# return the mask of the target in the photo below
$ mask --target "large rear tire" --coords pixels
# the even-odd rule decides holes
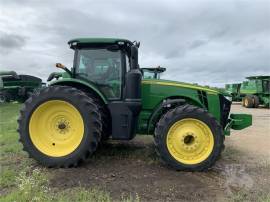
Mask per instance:
[[[258,108],[259,106],[259,97],[255,95],[251,98],[253,98],[254,108]]]
[[[4,91],[5,92],[0,92],[0,103],[10,102],[11,98],[10,94],[9,93]]]
[[[0,103],[2,103],[6,102],[6,98],[3,92],[2,94],[0,91]]]
[[[155,129],[155,134],[154,138],[157,152],[163,161],[170,166],[177,170],[200,171],[206,170],[214,164],[221,154],[224,144],[223,145],[224,138],[223,131],[216,119],[205,110],[191,105],[183,105],[185,106],[178,107],[167,112],[159,121]]]
[[[249,95],[248,95],[244,97],[242,101],[244,107],[249,108],[255,107],[254,106],[253,97]]]
[[[23,145],[23,149],[33,158],[42,164],[48,167],[73,167],[84,161],[96,151],[99,142],[101,138],[101,132],[102,128],[100,112],[96,103],[84,93],[76,88],[65,86],[51,86],[42,89],[38,92],[34,93],[25,103],[23,108],[20,112],[20,116],[18,120],[19,126],[18,130],[20,137],[20,141]]]
[[[101,143],[103,143],[107,141],[111,135],[111,117],[110,112],[106,105],[102,102],[102,100],[93,93],[85,91],[84,91],[88,97],[89,97],[94,100],[97,105],[101,115],[102,128],[101,139]]]

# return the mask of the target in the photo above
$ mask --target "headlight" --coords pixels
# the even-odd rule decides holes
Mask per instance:
[[[232,97],[230,96],[224,96],[227,100],[232,101]]]

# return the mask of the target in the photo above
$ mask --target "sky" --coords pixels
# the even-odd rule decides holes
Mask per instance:
[[[240,82],[247,76],[256,75],[270,75],[270,0],[168,0],[164,1],[152,0],[135,0],[131,1],[125,0],[45,0],[0,0],[0,70],[14,70],[21,74],[30,74],[40,77],[45,80],[51,72],[56,71],[55,63],[60,62],[68,67],[72,67],[73,52],[67,45],[68,40],[79,37],[112,37],[123,38],[142,42],[139,51],[139,62],[141,67],[151,67],[160,66],[168,68],[162,77],[166,79],[223,87],[225,83]]]

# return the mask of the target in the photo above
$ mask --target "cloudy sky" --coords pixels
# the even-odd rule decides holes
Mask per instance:
[[[67,41],[72,38],[81,37],[120,37],[141,42],[140,53],[140,67],[162,65],[168,69],[163,78],[188,82],[195,82],[206,85],[221,86],[225,83],[241,81],[245,76],[254,75],[270,74],[270,0],[168,0],[164,1],[150,0],[131,1],[123,0],[78,0],[74,1],[68,0],[0,0],[0,70],[14,70],[20,73],[32,74],[46,79],[49,73],[56,70],[53,64],[60,62],[68,66],[72,66],[73,51],[68,48]]]

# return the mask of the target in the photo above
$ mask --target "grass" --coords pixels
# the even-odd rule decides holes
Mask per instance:
[[[67,189],[63,191],[59,192],[50,188],[49,183],[48,177],[42,169],[37,168],[28,173],[24,171],[20,172],[16,179],[17,188],[10,193],[2,197],[0,201],[6,202],[11,201],[45,201],[71,202],[75,201],[80,202],[88,201],[86,202],[96,202],[94,201],[103,202],[108,202],[112,201],[110,194],[106,192],[96,188],[92,189],[88,189],[81,187],[76,187],[72,189]],[[122,201],[124,202],[139,201],[139,198],[134,198],[130,197],[128,198],[123,198]]]
[[[15,183],[15,178],[19,170],[22,168],[20,163],[16,163],[26,156],[22,151],[22,147],[18,142],[18,137],[16,129],[17,125],[16,118],[17,120],[18,113],[20,106],[19,104],[1,104],[0,107],[0,146],[1,144],[0,151],[1,171],[0,184],[3,189],[11,188],[15,186],[16,182]]]
[[[96,201],[105,202],[113,201],[109,193],[104,190],[96,188],[85,188],[80,186],[69,189],[56,190],[58,188],[51,187],[49,182],[50,176],[50,170],[39,166],[34,160],[30,159],[26,153],[22,151],[22,145],[18,142],[17,123],[18,114],[21,105],[17,103],[3,104],[1,102],[0,107],[0,169],[1,173],[0,178],[0,202],[9,202],[18,201],[22,202],[27,201],[49,201],[70,202],[74,201],[81,202],[87,201],[92,202]],[[128,196],[130,197],[121,197],[121,201],[126,202],[139,201],[139,196],[134,197]],[[123,156],[129,155],[122,150]],[[115,155],[113,149],[111,155]]]

